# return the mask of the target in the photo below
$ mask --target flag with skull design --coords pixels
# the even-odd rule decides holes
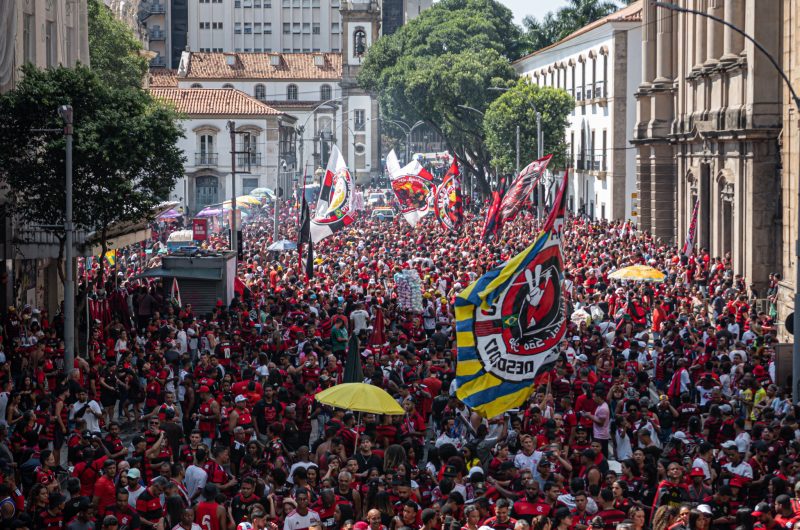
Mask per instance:
[[[459,399],[485,417],[490,418],[522,405],[534,390],[533,379],[552,368],[558,357],[558,344],[566,333],[567,309],[563,294],[563,274],[562,239],[568,181],[566,172],[554,206],[535,242],[521,253],[481,277],[459,294],[455,304],[458,351],[456,373]]]

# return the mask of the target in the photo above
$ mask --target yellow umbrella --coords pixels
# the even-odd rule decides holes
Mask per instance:
[[[634,265],[620,269],[610,274],[609,278],[618,280],[639,281],[647,281],[660,282],[664,280],[665,276],[662,272],[652,267],[644,265]]]
[[[401,415],[405,414],[405,410],[384,390],[373,385],[362,383],[346,383],[333,386],[317,394],[316,399],[321,403],[338,408],[362,412],[378,414]]]
[[[260,206],[262,204],[260,199],[256,197],[249,195],[245,195],[237,197],[237,204],[248,204],[256,206]]]

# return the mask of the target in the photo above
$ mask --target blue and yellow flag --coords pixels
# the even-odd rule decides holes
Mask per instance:
[[[554,206],[535,243],[501,266],[490,271],[460,293],[455,303],[458,354],[456,371],[459,399],[485,417],[494,417],[522,404],[534,390],[533,381],[540,374],[550,369],[559,357],[558,345],[566,332],[566,307],[563,295],[563,261],[561,249],[568,177],[566,172]]]

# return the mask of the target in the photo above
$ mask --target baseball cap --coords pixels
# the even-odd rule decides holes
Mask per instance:
[[[580,361],[581,362],[588,362],[588,357],[584,354],[580,354],[576,356],[576,360]]]
[[[772,512],[771,508],[769,504],[765,502],[760,502],[762,503],[757,504],[754,511],[753,511],[751,516],[758,517],[764,514],[771,514]]]
[[[106,515],[102,522],[103,526],[109,526],[118,525],[119,523],[117,518],[113,515]]]
[[[235,397],[235,403],[243,402],[247,401],[247,398],[241,394],[240,394]]]
[[[672,435],[673,439],[678,440],[685,443],[687,441],[687,437],[685,433],[681,431],[677,431]]]
[[[727,404],[724,404],[720,406],[720,412],[724,414],[729,414],[732,412],[732,408],[731,406]]]
[[[691,477],[705,477],[705,474],[702,468],[698,467],[693,467],[690,472],[689,475]]]
[[[137,468],[132,468],[128,470],[127,475],[129,478],[138,479],[141,477],[140,470]]]
[[[701,504],[697,506],[697,510],[703,514],[712,515],[712,511],[711,507],[707,504]]]
[[[209,393],[210,391],[209,387],[204,385],[199,387],[199,393]]]
[[[724,449],[732,449],[736,448],[738,449],[736,442],[732,440],[729,440],[722,443],[721,446]]]

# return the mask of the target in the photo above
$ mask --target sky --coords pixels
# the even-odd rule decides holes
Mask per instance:
[[[541,18],[549,11],[555,11],[567,4],[567,0],[498,0],[512,10],[514,14],[514,20],[518,25],[522,25],[522,19],[527,15],[532,15],[536,18]]]

